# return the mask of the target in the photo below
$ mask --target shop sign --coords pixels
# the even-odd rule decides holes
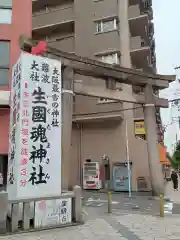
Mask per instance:
[[[145,135],[146,134],[144,121],[134,121],[135,135]]]

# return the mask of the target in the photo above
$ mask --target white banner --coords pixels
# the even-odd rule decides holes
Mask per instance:
[[[16,193],[17,183],[17,172],[15,168],[15,166],[19,163],[15,162],[18,160],[19,156],[20,144],[19,146],[20,138],[19,134],[20,130],[20,101],[21,81],[22,78],[21,73],[21,63],[19,59],[16,64],[13,67],[12,71],[11,92],[11,100],[10,121],[9,140],[9,144],[8,165],[8,171],[7,182],[8,196],[10,199],[14,197]]]
[[[70,198],[66,199],[61,199],[41,201],[36,202],[35,207],[35,228],[45,227],[50,226],[55,226],[57,225],[71,223],[72,221],[72,199]]]
[[[60,195],[61,193],[61,62],[55,60],[33,55],[26,53],[22,53],[20,58],[21,66],[21,83],[20,106],[20,127],[16,134],[20,137],[19,146],[17,149],[18,154],[15,160],[16,163],[14,167],[17,177],[16,198],[29,198]]]

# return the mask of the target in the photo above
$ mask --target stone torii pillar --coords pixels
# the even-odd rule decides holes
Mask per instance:
[[[70,180],[71,179],[70,174],[70,170],[71,150],[71,145],[72,125],[73,105],[73,87],[74,75],[74,71],[72,68],[68,67],[63,67],[62,70],[62,84],[63,82],[62,89],[62,140],[61,144],[62,152],[62,168],[61,170],[62,190],[72,190],[72,184]],[[59,147],[58,144],[57,142],[57,147]]]
[[[147,84],[145,88],[145,93],[146,103],[144,109],[144,117],[146,130],[147,142],[148,157],[151,182],[152,189],[153,195],[159,195],[164,193],[164,182],[162,168],[160,161],[158,147],[158,141],[157,132],[156,121],[155,108],[153,90],[152,85]]]

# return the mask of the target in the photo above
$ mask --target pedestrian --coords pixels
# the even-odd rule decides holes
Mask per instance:
[[[3,184],[3,175],[4,174],[0,173],[0,190],[2,190]]]
[[[173,170],[171,174],[171,179],[173,183],[173,187],[174,191],[178,191],[178,177],[177,173]]]

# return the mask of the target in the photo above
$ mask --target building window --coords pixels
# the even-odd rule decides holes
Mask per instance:
[[[144,94],[144,87],[140,86],[132,86],[133,93],[136,94]]]
[[[5,9],[0,7],[0,24],[11,24],[12,12],[12,10],[10,9]]]
[[[106,63],[113,64],[120,64],[120,59],[118,53],[112,53],[110,54],[103,55],[99,57],[98,57],[100,61],[102,61]]]
[[[109,20],[103,20],[96,22],[96,31],[97,33],[101,33],[110,31],[118,29],[117,28],[117,19],[113,19]]]
[[[12,0],[0,0],[0,24],[11,24],[12,20]]]
[[[98,104],[112,103],[118,102],[117,101],[104,98],[99,98],[98,100]]]
[[[0,57],[1,55],[0,60],[0,86],[6,86],[8,85],[9,71],[9,57],[10,47],[10,43],[7,41],[0,41]]]
[[[99,60],[106,63],[113,64],[120,64],[120,58],[118,54],[119,53],[110,53],[112,54],[101,55],[103,56],[98,56],[98,60]],[[113,103],[118,101],[103,98],[99,98],[98,101],[98,103]],[[120,90],[120,87],[117,87],[117,90]]]

